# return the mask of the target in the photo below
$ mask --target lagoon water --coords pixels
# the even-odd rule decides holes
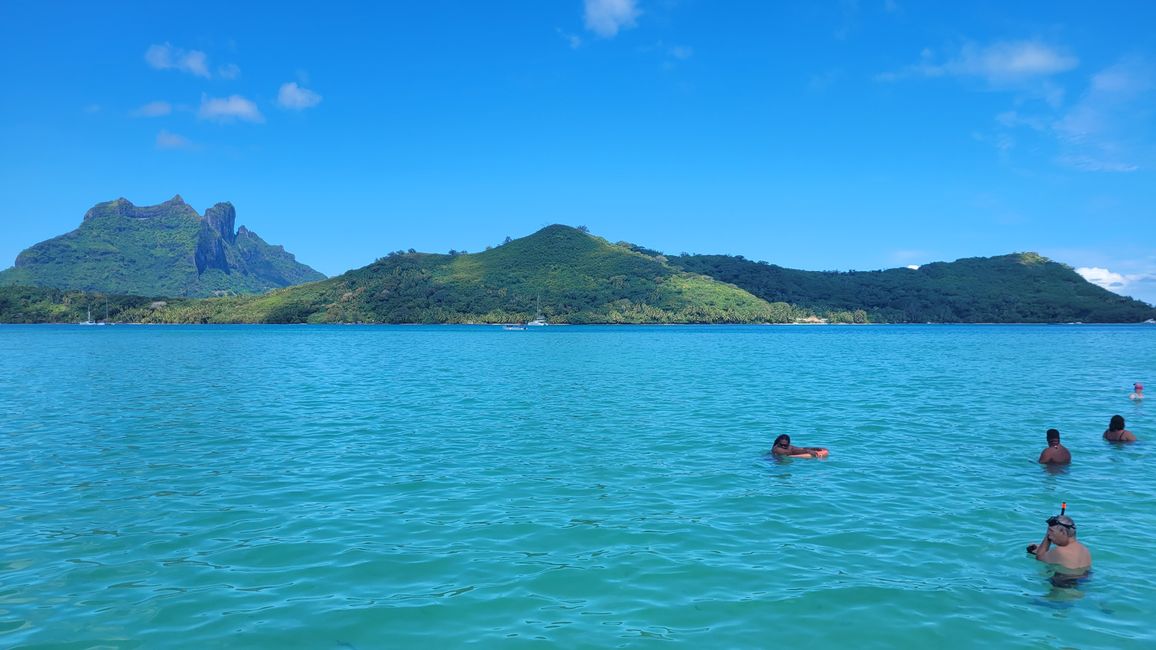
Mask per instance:
[[[150,327],[4,326],[0,336],[0,648],[229,648],[650,647],[976,648],[1156,648],[1156,582],[1152,576],[1156,529],[1156,406],[1127,400],[1133,380],[1156,384],[1156,326],[552,327],[510,333],[495,327]],[[1064,500],[1094,558],[1094,575],[1076,589],[1052,588],[1045,568],[1024,554]],[[771,461],[765,455],[775,434],[832,449],[829,460]],[[1035,463],[1048,427],[1059,428],[1075,459],[1070,469],[1049,472]],[[1111,414],[1122,414],[1142,442],[1122,448],[1099,439]]]

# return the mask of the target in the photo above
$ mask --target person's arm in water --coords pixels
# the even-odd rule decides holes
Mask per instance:
[[[801,456],[818,457],[820,451],[826,451],[822,448],[814,447],[796,447],[792,446],[790,449],[790,456]]]
[[[1052,447],[1044,448],[1039,457],[1038,463],[1043,464],[1047,464],[1055,461],[1055,451]]]

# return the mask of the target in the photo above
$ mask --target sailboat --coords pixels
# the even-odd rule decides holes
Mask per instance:
[[[539,293],[537,304],[537,313],[535,318],[527,323],[526,324],[527,327],[535,327],[548,326],[549,324],[542,315],[540,303],[540,295]]]
[[[87,310],[87,320],[77,324],[88,326],[97,325],[97,323],[92,320],[91,311],[90,307]]]

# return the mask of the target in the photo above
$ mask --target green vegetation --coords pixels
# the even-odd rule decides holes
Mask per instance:
[[[195,300],[169,300],[163,306],[152,301],[127,306],[117,314],[121,321],[151,323],[492,323],[528,321],[540,313],[551,323],[732,323],[787,322],[806,314],[784,304],[769,304],[735,287],[676,269],[662,261],[565,226],[550,226],[535,234],[478,254],[455,253],[450,255],[396,252],[370,265],[324,281],[275,290],[256,296],[233,296]]]
[[[87,308],[100,321],[107,302],[110,321],[149,323],[502,323],[527,321],[539,315],[554,323],[785,323],[820,317],[831,323],[904,322],[1136,322],[1156,317],[1155,308],[1092,285],[1069,268],[1031,253],[930,264],[921,268],[847,273],[798,271],[736,257],[687,255],[675,257],[623,243],[613,244],[579,229],[556,225],[477,254],[452,251],[447,255],[397,251],[367,266],[327,280],[278,289],[259,295],[234,295],[202,299],[152,298],[40,288],[0,287],[0,322],[74,322],[84,320]],[[200,275],[205,284],[220,280],[224,272],[212,267]],[[240,229],[235,250],[245,251],[247,231]]]
[[[35,245],[18,255],[16,266],[0,273],[0,285],[21,285],[147,296],[206,296],[225,293],[256,293],[277,287],[322,279],[323,275],[300,263],[280,247],[271,246],[243,227],[233,234],[234,213],[231,204],[218,204],[201,216],[178,197],[156,206],[138,207],[124,199],[99,204],[88,211],[79,229]]]
[[[689,255],[669,258],[673,266],[731,283],[767,300],[791,303],[826,316],[833,322],[910,322],[969,323],[992,322],[1137,322],[1156,317],[1156,309],[1142,302],[1117,295],[1088,282],[1069,267],[1030,252],[989,258],[968,258],[949,263],[938,262],[915,269],[904,268],[864,272],[816,272],[795,270],[733,256]]]
[[[0,286],[0,323],[16,324],[25,323],[75,323],[87,320],[90,315],[95,322],[129,322],[136,319],[125,316],[148,310],[153,303],[159,306],[164,300],[144,297],[97,293],[36,287]]]
[[[672,268],[661,261],[565,226],[550,226],[533,235],[478,254],[456,253],[445,255],[397,251],[368,266],[325,281],[278,290],[256,297],[231,297],[178,304],[138,315],[142,322],[252,322],[479,323],[523,322],[536,317],[540,300],[541,314],[553,323],[708,323],[785,322],[796,315],[787,305],[772,306],[740,289]]]

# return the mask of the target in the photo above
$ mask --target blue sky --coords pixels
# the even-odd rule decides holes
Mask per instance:
[[[220,200],[235,204],[239,222],[326,274],[335,275],[398,249],[477,251],[552,223],[581,225],[612,241],[628,241],[672,253],[727,253],[806,270],[865,270],[1037,250],[1122,293],[1156,304],[1156,5],[1142,2],[1015,2],[919,3],[902,0],[735,2],[696,0],[581,0],[485,2],[33,2],[6,0],[0,5],[0,206],[0,268],[11,265],[22,248],[74,229],[89,206],[119,197],[147,206],[179,194],[201,212]]]

